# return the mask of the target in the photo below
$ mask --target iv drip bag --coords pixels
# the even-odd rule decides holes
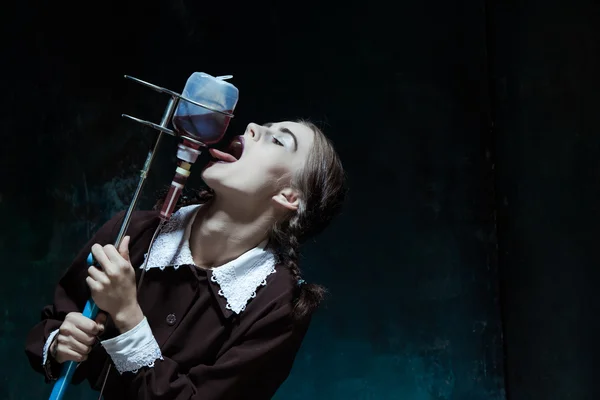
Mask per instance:
[[[173,118],[173,125],[176,131],[182,136],[197,140],[207,145],[215,144],[222,139],[230,122],[231,116],[213,110],[221,111],[228,114],[232,114],[238,100],[239,92],[235,86],[224,80],[201,72],[195,72],[188,79],[182,93],[183,98],[188,98],[213,109],[212,110],[193,104],[182,99],[178,105]]]

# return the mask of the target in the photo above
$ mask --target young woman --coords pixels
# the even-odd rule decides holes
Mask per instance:
[[[249,124],[244,134],[236,138],[228,153],[210,149],[214,160],[202,171],[202,179],[211,190],[199,196],[196,203],[179,208],[157,234],[153,246],[149,247],[159,223],[158,211],[137,211],[133,215],[127,235],[118,250],[112,245],[125,213],[120,213],[105,224],[81,251],[56,288],[53,304],[44,308],[41,321],[30,331],[25,350],[34,369],[45,374],[47,382],[57,378],[63,362],[70,360],[80,362],[72,383],[87,379],[95,390],[103,388],[104,399],[202,399],[269,399],[287,377],[314,311],[323,296],[323,287],[303,282],[298,265],[299,245],[324,229],[341,206],[345,193],[343,168],[333,146],[318,128],[309,122],[299,121],[261,125]],[[80,312],[90,295],[109,318],[95,321],[83,317]],[[85,261],[90,249],[99,265],[88,268]]]

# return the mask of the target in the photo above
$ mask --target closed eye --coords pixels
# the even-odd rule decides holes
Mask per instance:
[[[277,139],[278,138],[272,137],[272,142],[280,146],[284,146],[284,144]]]

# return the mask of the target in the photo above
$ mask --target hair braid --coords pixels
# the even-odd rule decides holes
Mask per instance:
[[[271,238],[273,239],[277,248],[276,253],[279,259],[279,263],[288,268],[297,284],[297,294],[294,307],[294,316],[298,321],[310,315],[319,306],[325,295],[326,291],[324,287],[314,284],[305,283],[301,275],[301,271],[299,265],[300,235],[303,230],[301,222],[301,214],[297,213],[281,225],[283,226],[277,226],[273,229]]]

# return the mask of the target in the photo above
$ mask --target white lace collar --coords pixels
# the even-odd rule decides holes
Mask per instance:
[[[211,270],[211,281],[216,283],[220,286],[219,294],[227,300],[226,308],[238,314],[244,310],[248,302],[256,296],[256,292],[259,287],[266,285],[266,280],[269,275],[275,272],[275,257],[271,252],[265,249],[266,241],[231,261]],[[195,265],[192,256],[189,244],[189,240],[192,222],[201,205],[191,205],[180,209],[172,215],[171,219],[166,223],[158,234],[146,260],[140,268],[148,270],[152,268],[159,268],[163,270],[168,267],[178,268],[183,265]]]

